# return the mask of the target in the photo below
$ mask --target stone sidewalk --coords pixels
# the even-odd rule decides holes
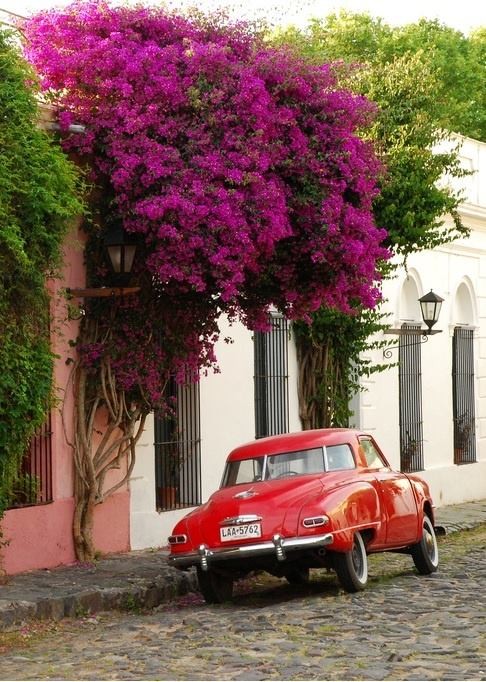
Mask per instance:
[[[122,554],[110,555],[98,560],[93,564],[76,564],[49,570],[39,570],[8,577],[6,584],[0,586],[0,630],[34,619],[49,619],[58,620],[64,617],[75,617],[107,610],[122,609],[151,608],[198,588],[194,571],[184,573],[168,566],[166,549],[152,549]],[[472,528],[486,521],[486,500],[442,507],[436,510],[436,526],[441,533],[449,533]]]

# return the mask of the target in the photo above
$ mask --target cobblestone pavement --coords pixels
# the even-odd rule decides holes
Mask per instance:
[[[23,647],[15,645],[0,657],[0,677],[4,680],[86,679],[189,680],[486,680],[486,523],[473,530],[458,532],[440,539],[441,566],[435,575],[424,577],[417,575],[409,556],[400,555],[379,555],[370,557],[370,581],[365,591],[352,596],[340,590],[333,575],[319,571],[308,588],[289,587],[284,581],[259,575],[238,583],[235,599],[226,605],[207,606],[196,594],[188,594],[147,613],[112,613],[53,623],[50,631]]]

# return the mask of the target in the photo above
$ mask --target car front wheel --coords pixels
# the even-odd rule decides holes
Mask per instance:
[[[231,576],[216,572],[210,569],[205,571],[198,567],[197,570],[197,576],[200,591],[205,599],[206,603],[211,604],[222,603],[231,600],[233,592],[233,580]]]
[[[350,552],[342,553],[336,553],[334,556],[334,567],[340,583],[343,588],[349,592],[356,592],[364,589],[368,578],[368,564],[366,550],[361,534],[357,532],[354,537],[353,546]]]
[[[439,555],[436,537],[433,525],[429,517],[425,515],[423,521],[422,539],[411,548],[411,554],[415,565],[419,573],[423,575],[431,574],[437,570],[439,561]]]

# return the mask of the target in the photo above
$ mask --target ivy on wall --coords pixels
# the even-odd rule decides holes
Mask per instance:
[[[0,369],[0,518],[4,513],[21,460],[32,434],[43,421],[51,403],[53,359],[49,341],[49,302],[45,286],[46,278],[54,276],[61,262],[63,239],[71,219],[82,210],[79,194],[78,174],[57,144],[38,126],[39,110],[33,71],[22,58],[13,31],[0,31]]]

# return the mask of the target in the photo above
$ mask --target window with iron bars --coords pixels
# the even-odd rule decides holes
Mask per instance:
[[[155,445],[155,468],[156,506],[159,511],[195,506],[201,504],[201,467],[200,444],[200,400],[199,383],[179,384],[172,378],[166,386],[166,396],[170,411],[154,414]]]
[[[254,336],[254,394],[256,438],[288,432],[289,426],[288,358],[288,341],[289,333],[287,320],[283,315],[276,313],[271,313],[270,318],[271,329],[267,332],[256,332]]]
[[[15,483],[9,508],[17,508],[45,504],[53,501],[52,480],[52,440],[51,415],[49,414],[43,425],[36,431],[22,460],[20,471]]]
[[[413,330],[420,329],[420,325],[403,324],[402,328],[406,332],[399,337],[399,418],[400,440],[400,467],[402,471],[407,472],[419,471],[424,469],[423,441],[422,396],[421,351],[421,335],[406,334],[407,329]]]
[[[453,338],[452,377],[453,405],[454,464],[464,464],[476,462],[475,406],[474,344],[473,329],[461,327],[455,327]]]

